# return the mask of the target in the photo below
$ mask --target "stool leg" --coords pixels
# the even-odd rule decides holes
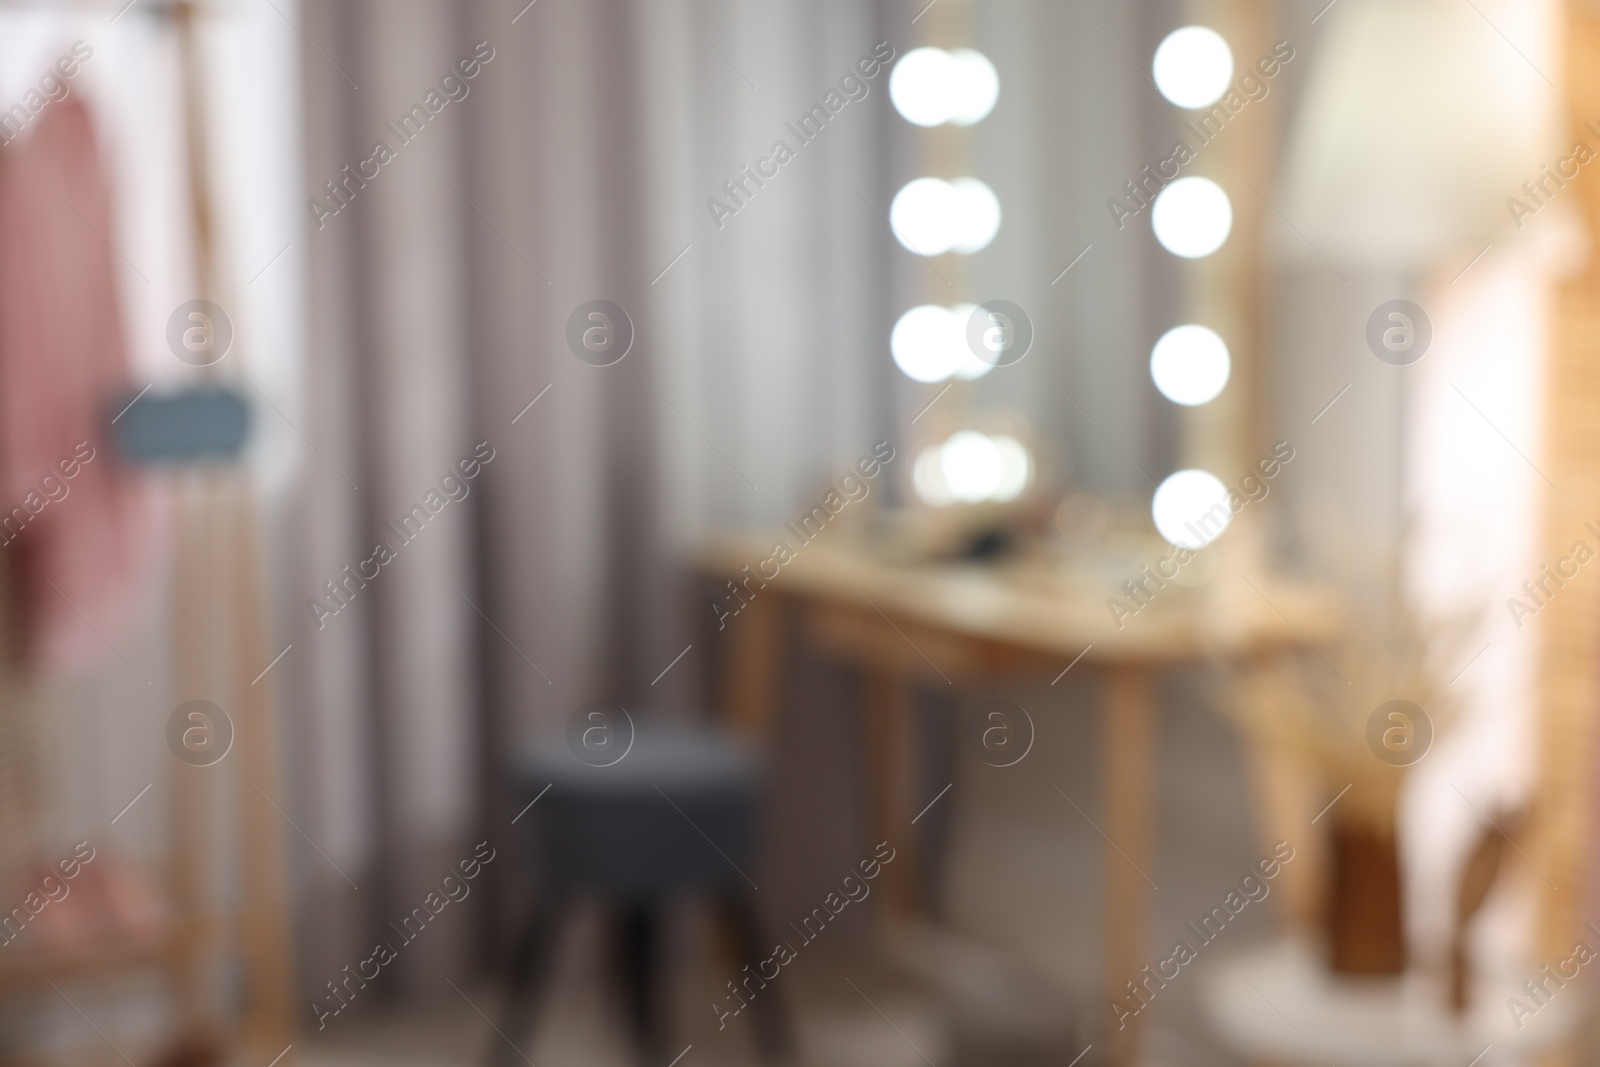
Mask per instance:
[[[531,1037],[537,1010],[547,984],[559,939],[559,921],[566,908],[566,893],[559,889],[547,886],[536,898],[528,924],[514,950],[510,965],[499,1035],[494,1036],[488,1061],[489,1067],[521,1067],[527,1060],[513,1042]]]
[[[747,964],[753,973],[771,952],[771,944],[763,938],[758,912],[749,893],[732,889],[719,898],[719,911],[740,956],[736,962],[741,969]],[[793,1048],[792,1028],[785,1004],[774,981],[770,983],[749,1001],[754,1017],[758,1050],[765,1060],[778,1060],[786,1058]]]
[[[642,1067],[663,1067],[666,1036],[659,985],[662,918],[660,906],[649,902],[630,902],[622,906],[619,924],[620,942],[619,947],[628,1012],[636,1054]]]

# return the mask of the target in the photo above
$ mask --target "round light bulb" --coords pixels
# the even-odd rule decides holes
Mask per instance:
[[[940,448],[940,466],[944,482],[954,499],[966,503],[977,503],[992,497],[1001,482],[1003,463],[1000,451],[989,437],[976,431],[964,430],[952,435]]]
[[[900,317],[892,331],[890,341],[891,354],[897,366],[909,377],[919,382],[930,383],[942,381],[957,371],[959,354],[952,343],[952,336],[959,334],[963,321],[956,318],[949,309],[933,305],[922,305],[908,310]]]
[[[1208,544],[1225,530],[1232,517],[1226,486],[1213,474],[1200,469],[1188,469],[1175,472],[1163,481],[1154,494],[1152,502],[1152,518],[1158,531],[1164,539],[1175,546],[1197,550]]]
[[[953,247],[959,235],[956,228],[957,196],[949,183],[941,179],[928,177],[912,180],[897,193],[891,205],[890,216],[891,227],[900,243],[910,251],[929,257],[945,253]]]
[[[954,239],[952,247],[958,253],[969,254],[982,250],[992,242],[1001,225],[1001,207],[998,198],[988,185],[976,178],[962,177],[948,183],[954,194],[952,198]]]
[[[889,92],[892,103],[903,118],[916,125],[929,127],[948,122],[957,110],[959,65],[948,52],[938,48],[924,47],[909,52],[895,64],[889,80]]]
[[[956,502],[944,480],[941,458],[941,446],[935,445],[926,448],[919,453],[913,465],[913,485],[919,497],[925,502],[936,507],[946,507]]]
[[[961,380],[976,380],[993,370],[996,364],[980,358],[971,348],[966,333],[968,320],[977,309],[977,305],[966,303],[951,307],[954,331],[950,339],[955,366],[954,376]]]
[[[1027,487],[1031,474],[1031,459],[1025,446],[1013,437],[1001,435],[991,438],[1001,458],[1000,475],[993,496],[997,501],[1004,502],[1016,499]]]
[[[1233,58],[1226,40],[1213,29],[1196,25],[1174,30],[1158,47],[1153,58],[1153,74],[1156,85],[1165,98],[1180,108],[1197,109],[1210,106],[1226,92],[1234,70]]]
[[[1214,399],[1227,384],[1230,373],[1230,358],[1226,344],[1218,334],[1205,326],[1190,324],[1176,327],[1166,332],[1153,347],[1150,360],[1150,372],[1155,385],[1168,400],[1184,406],[1202,405]]]
[[[1151,212],[1151,222],[1156,238],[1170,253],[1185,258],[1200,258],[1215,252],[1226,240],[1231,229],[1232,217],[1231,204],[1225,191],[1213,181],[1202,177],[1185,177],[1172,182],[1158,193]]]
[[[958,48],[949,54],[952,61],[955,87],[953,112],[950,121],[959,126],[969,126],[987,118],[997,102],[1000,89],[998,74],[992,62],[980,52],[967,48]]]

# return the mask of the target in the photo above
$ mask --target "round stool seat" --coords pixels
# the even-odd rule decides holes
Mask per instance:
[[[524,1060],[511,1041],[530,1031],[537,1004],[551,974],[564,917],[578,893],[597,893],[616,920],[620,961],[639,1064],[658,1065],[668,1057],[667,1019],[661,987],[664,918],[679,891],[694,891],[708,899],[736,951],[731,968],[758,966],[773,941],[766,935],[746,873],[755,851],[761,769],[751,752],[722,735],[699,729],[651,723],[617,723],[601,716],[589,733],[578,732],[572,743],[535,746],[514,762],[515,781],[531,806],[526,822],[535,841],[539,879],[527,924],[512,953],[506,1003],[493,1067],[519,1067]],[[764,1057],[774,1061],[792,1048],[792,1032],[780,993],[774,988],[752,1002],[757,1043]]]
[[[631,746],[610,765],[591,766],[563,743],[533,747],[519,763],[516,778],[530,799],[549,788],[530,813],[545,877],[558,884],[628,896],[662,896],[680,889],[742,884],[754,852],[758,799],[759,766],[751,753],[723,736],[692,728],[651,725],[638,727]]]

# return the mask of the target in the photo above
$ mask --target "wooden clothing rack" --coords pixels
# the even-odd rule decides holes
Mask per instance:
[[[0,956],[0,996],[160,970],[168,980],[176,1047],[159,1062],[200,1065],[238,1059],[256,1066],[293,1067],[292,967],[282,818],[271,798],[280,794],[277,711],[269,677],[259,673],[269,660],[253,485],[243,462],[193,464],[173,471],[173,609],[171,635],[174,706],[193,697],[210,700],[226,708],[235,728],[231,754],[212,767],[192,767],[173,757],[170,763],[168,885],[172,918],[157,937],[132,945]],[[192,0],[152,3],[144,5],[177,35],[197,297],[219,303],[224,291],[215,221],[202,72]],[[217,775],[233,782],[238,901],[233,913],[224,913],[215,884]],[[200,371],[209,387],[244,381],[244,356],[237,341],[226,358]],[[233,963],[243,981],[242,1011],[231,1014],[219,991],[225,965]],[[29,699],[24,678],[17,699]]]

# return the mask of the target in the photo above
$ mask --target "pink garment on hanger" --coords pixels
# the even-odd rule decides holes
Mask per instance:
[[[112,639],[128,618],[147,535],[145,491],[130,470],[119,465],[107,436],[114,403],[132,393],[116,275],[122,263],[111,218],[111,193],[88,110],[77,96],[50,105],[29,136],[0,149],[0,558],[19,579],[14,603],[21,612],[26,651],[35,662],[58,668],[109,652],[96,627]]]

